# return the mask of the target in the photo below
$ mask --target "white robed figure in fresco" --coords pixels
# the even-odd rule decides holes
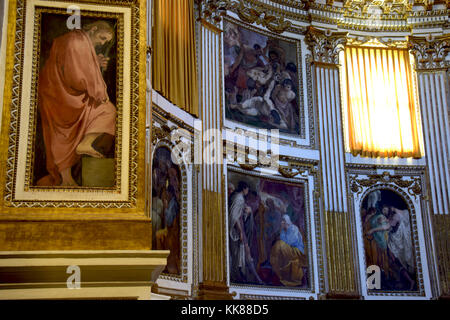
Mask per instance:
[[[389,231],[389,235],[387,245],[391,256],[393,256],[400,265],[400,271],[410,284],[409,290],[413,289],[415,282],[409,275],[415,273],[415,267],[412,240],[410,219],[408,210],[401,210],[391,206],[389,209],[389,214],[388,223],[383,224],[369,231],[369,235],[377,231]]]
[[[400,262],[404,268],[408,270],[409,273],[414,273],[414,259],[412,242],[410,221],[409,214],[408,210],[401,210],[394,207],[390,208],[392,215],[389,222],[393,230],[390,233],[388,243],[388,248],[392,253]],[[398,225],[397,229],[394,228]]]
[[[256,271],[255,266],[255,262],[251,255],[250,249],[244,225],[244,219],[248,218],[252,214],[251,209],[245,202],[245,197],[249,191],[249,187],[245,182],[242,181],[238,183],[238,187],[231,196],[231,203],[229,213],[229,230],[232,273],[234,277],[238,278],[243,276],[247,281],[254,277],[258,283],[263,283]]]

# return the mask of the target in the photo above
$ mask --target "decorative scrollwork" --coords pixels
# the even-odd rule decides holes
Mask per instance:
[[[383,14],[389,14],[396,13],[400,15],[404,15],[412,11],[413,3],[409,0],[346,0],[344,3],[344,8],[346,8],[349,12],[353,12],[365,14],[369,12],[370,9],[375,8],[381,10]],[[425,1],[430,1],[428,0],[422,0]]]
[[[281,175],[287,178],[293,178],[299,174],[303,173],[300,170],[291,168],[292,167],[282,167],[280,166],[278,170]]]
[[[226,14],[227,8],[229,4],[229,0],[196,0],[197,5],[199,9],[200,15],[201,18],[214,24],[218,24]]]
[[[243,169],[249,171],[251,171],[255,169],[258,165],[259,164],[255,164],[240,162],[238,161],[239,166]]]
[[[391,183],[396,185],[400,188],[408,190],[409,194],[413,196],[417,196],[422,194],[422,188],[420,184],[420,178],[412,178],[409,180],[404,180],[405,176],[399,175],[392,175],[388,172],[384,172],[383,174],[379,174],[367,175],[367,178],[363,179],[359,179],[355,176],[350,176],[350,189],[353,193],[360,194],[364,188],[368,188],[373,186],[379,183]]]
[[[170,128],[166,125],[159,127],[155,125],[153,125],[152,128],[152,144],[154,144],[154,145],[160,140],[162,140],[170,136],[172,129]]]
[[[235,12],[239,16],[241,20],[251,24],[256,23],[265,27],[269,30],[276,33],[281,33],[287,30],[292,24],[291,22],[287,20],[283,17],[278,17],[269,14],[265,11],[251,7],[246,6],[242,0],[237,1],[239,2],[235,1],[230,3],[228,7],[231,11]]]

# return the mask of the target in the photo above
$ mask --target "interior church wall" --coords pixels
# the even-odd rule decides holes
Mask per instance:
[[[138,177],[131,190],[140,190],[136,210],[100,201],[92,207],[66,208],[51,207],[52,200],[40,204],[45,208],[27,208],[25,200],[17,210],[1,200],[0,212],[0,251],[103,250],[173,250],[152,291],[175,298],[294,299],[304,300],[327,299],[431,299],[449,296],[448,241],[450,197],[449,172],[450,115],[448,89],[449,44],[448,7],[439,2],[431,10],[416,7],[409,21],[371,18],[375,25],[360,23],[362,17],[339,4],[327,9],[326,5],[278,0],[277,5],[267,0],[225,1],[228,5],[223,15],[200,0],[195,7],[196,46],[199,80],[200,111],[198,118],[181,109],[151,87],[152,32],[151,16],[152,0],[140,1],[141,18],[148,17],[144,34],[140,33],[138,71],[127,75],[139,77],[130,86],[140,97],[135,113],[127,115],[138,122],[128,133],[138,148],[126,153],[137,157],[124,164],[140,168],[122,178]],[[353,154],[345,150],[345,124],[343,118],[346,106],[342,96],[340,52],[345,45],[361,46],[374,37],[381,41],[377,45],[411,50],[415,65],[416,86],[425,156],[418,158],[371,158]],[[2,99],[13,92],[11,85],[4,92],[5,75],[13,79],[11,60],[14,48],[7,52],[6,39],[11,37],[5,27],[1,33],[0,96],[2,150],[8,151],[11,112],[5,111]],[[383,215],[383,208],[403,219],[405,239],[397,250],[383,238],[388,235],[369,230],[390,224]],[[374,265],[381,274],[382,288],[374,288],[366,281]],[[196,158],[212,160],[211,150],[217,150],[224,159],[220,164],[194,163]],[[0,2],[0,27],[8,25],[7,2]],[[3,156],[9,167],[20,157]],[[239,233],[240,214],[244,222],[244,234]],[[121,48],[127,34],[121,34],[118,39]],[[124,61],[131,69],[134,55]],[[3,168],[0,177],[3,182],[8,171]],[[115,163],[116,172],[124,169]],[[251,163],[249,154],[258,160]],[[287,97],[289,104],[279,102]],[[272,95],[281,93],[277,101]],[[9,200],[2,191],[0,197]]]

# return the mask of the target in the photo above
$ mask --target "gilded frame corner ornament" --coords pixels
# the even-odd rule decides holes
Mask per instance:
[[[0,175],[1,182],[4,186],[0,195],[0,208],[2,208],[2,219],[70,218],[85,218],[100,217],[128,219],[146,219],[144,186],[145,182],[145,166],[143,161],[145,152],[145,118],[146,100],[145,87],[146,45],[146,0],[88,0],[66,1],[17,0],[10,1],[7,46],[6,76],[2,123],[1,160],[5,164]],[[79,8],[80,21],[85,17],[92,20],[111,19],[116,22],[115,30],[117,34],[116,79],[116,138],[114,163],[115,169],[115,187],[38,187],[32,183],[36,130],[38,90],[40,47],[43,39],[41,33],[43,14],[48,18],[70,16],[69,6],[74,5]],[[124,68],[127,63],[129,72]]]

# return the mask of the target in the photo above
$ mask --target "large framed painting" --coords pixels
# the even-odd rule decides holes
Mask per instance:
[[[400,194],[390,189],[381,188],[370,191],[364,198],[361,204],[360,213],[363,232],[365,261],[367,268],[375,265],[380,272],[380,281],[378,287],[375,286],[367,291],[374,293],[379,292],[406,292],[413,293],[419,291],[418,274],[416,259],[416,251],[414,243],[412,223],[411,208]]]
[[[309,225],[307,187],[304,182],[292,182],[280,177],[269,177],[247,172],[241,169],[229,167],[227,183],[228,197],[228,220],[229,272],[231,285],[274,288],[284,288],[290,290],[310,290],[312,281],[311,252],[311,241]]]
[[[299,136],[305,131],[302,122],[302,80],[300,41],[287,38],[248,27],[246,27],[227,18],[224,22],[224,35],[223,40],[224,66],[225,114],[227,120],[232,121],[236,123],[263,129],[278,129],[283,133]]]
[[[3,112],[2,141],[2,163],[6,163],[1,175],[4,182],[3,206],[10,208],[83,208],[120,209],[122,213],[131,212],[144,213],[144,187],[145,117],[145,39],[145,0],[54,1],[18,0],[12,2],[10,12],[15,14],[16,25],[10,24],[8,35],[8,69]]]

